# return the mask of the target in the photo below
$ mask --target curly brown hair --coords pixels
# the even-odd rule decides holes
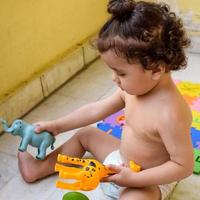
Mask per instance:
[[[165,65],[165,71],[168,72],[172,70],[178,70],[186,67],[187,61],[184,49],[189,46],[190,42],[189,38],[186,35],[181,19],[177,17],[175,13],[170,11],[168,4],[141,1],[125,0],[110,0],[108,4],[107,11],[111,14],[111,18],[104,24],[99,33],[99,36],[97,40],[97,47],[101,54],[109,50],[113,50],[117,55],[126,59],[130,64],[138,60],[143,65],[144,69],[149,70],[156,69],[159,64]]]

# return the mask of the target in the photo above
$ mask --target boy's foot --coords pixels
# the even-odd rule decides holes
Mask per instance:
[[[18,152],[18,164],[20,172],[23,178],[26,182],[31,183],[35,181],[39,178],[38,175],[39,175],[38,171],[40,168],[39,166],[41,161],[37,160],[28,153],[26,152]]]

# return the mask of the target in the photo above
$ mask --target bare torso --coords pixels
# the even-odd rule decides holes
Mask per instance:
[[[166,149],[161,137],[157,130],[157,126],[160,120],[162,120],[159,113],[172,110],[180,112],[184,112],[190,116],[190,112],[186,103],[176,89],[173,90],[168,94],[163,96],[161,95],[156,101],[154,96],[149,97],[139,98],[126,94],[125,94],[124,98],[126,106],[125,107],[125,125],[123,131],[120,148],[120,152],[126,164],[128,161],[133,160],[138,164],[141,165],[143,169],[149,168],[160,165],[171,159],[170,156]]]

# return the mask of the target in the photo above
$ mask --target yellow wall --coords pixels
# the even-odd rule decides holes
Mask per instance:
[[[1,98],[24,82],[27,81],[46,67],[50,65],[53,60],[57,59],[73,47],[95,33],[107,18],[106,9],[107,0],[16,0],[0,0],[0,98]]]
[[[46,67],[50,66],[50,64],[64,54],[70,49],[88,37],[96,32],[107,17],[106,10],[106,5],[109,0],[16,0],[0,0],[0,82],[0,100],[7,93],[17,88],[21,84],[40,72]],[[182,11],[192,10],[196,13],[200,14],[199,0],[177,0],[179,6]]]
[[[200,15],[200,1],[198,0],[177,0],[178,5],[179,5],[181,10],[186,11],[191,10],[195,13],[199,13]]]

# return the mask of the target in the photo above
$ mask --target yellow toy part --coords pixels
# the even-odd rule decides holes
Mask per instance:
[[[95,189],[98,185],[101,179],[105,177],[110,175],[115,174],[115,171],[112,171],[107,167],[96,160],[94,159],[85,159],[75,158],[59,154],[57,158],[57,161],[64,164],[69,164],[73,166],[65,166],[61,164],[56,163],[55,167],[55,171],[59,173],[59,177],[63,179],[74,180],[78,180],[75,182],[66,182],[59,180],[56,183],[56,187],[63,189],[72,190],[80,190],[87,191]],[[141,167],[137,165],[132,161],[130,163],[130,167],[133,171],[137,172],[141,170]]]
[[[200,95],[200,84],[198,83],[193,83],[185,81],[181,81],[181,82],[177,84],[177,87],[181,93],[181,94],[186,95],[192,97],[199,97]]]
[[[200,113],[196,111],[193,110],[192,113],[193,119],[192,123],[192,127],[197,128],[195,129],[200,130]]]
[[[132,170],[132,171],[137,172],[141,171],[141,166],[137,165],[134,161],[130,161],[129,164],[129,165]]]

